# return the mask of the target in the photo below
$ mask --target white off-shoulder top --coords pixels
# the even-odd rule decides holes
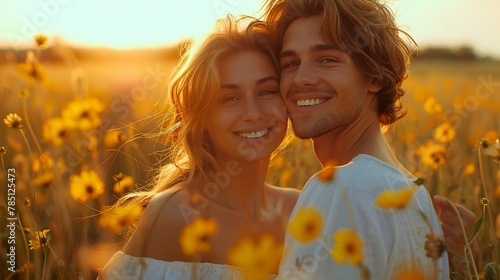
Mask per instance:
[[[170,261],[164,261],[151,258],[130,256],[126,254],[122,251],[118,251],[107,263],[99,275],[99,280],[113,280],[117,279],[124,280],[153,279],[157,280],[168,279],[174,279],[179,280],[183,279],[196,280],[200,280],[233,279],[237,280],[242,279],[251,279],[244,274],[238,267],[222,264],[194,262]],[[275,279],[277,275],[268,275],[267,280]]]

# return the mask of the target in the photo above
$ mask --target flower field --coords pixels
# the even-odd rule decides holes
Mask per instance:
[[[47,49],[43,37],[39,37],[32,50],[20,52],[0,51],[0,154],[1,214],[0,279],[95,279],[99,270],[115,252],[121,248],[124,235],[142,213],[141,206],[130,204],[109,208],[118,198],[132,190],[147,186],[159,165],[163,163],[161,137],[154,134],[161,125],[155,111],[161,104],[161,94],[170,68],[175,64],[176,51],[143,51],[77,50],[57,44]],[[402,163],[424,182],[431,195],[439,194],[472,210],[479,222],[472,233],[465,234],[480,249],[467,270],[456,263],[452,265],[459,279],[470,279],[476,274],[487,279],[493,279],[500,255],[500,164],[500,62],[485,60],[424,60],[416,58],[404,87],[407,93],[402,100],[408,114],[392,126],[384,128],[392,148]],[[309,177],[322,169],[315,158],[310,140],[293,140],[288,148],[275,156],[270,167],[269,182],[283,187],[302,188]],[[262,263],[259,259],[245,260],[238,248],[247,252],[255,251],[254,258],[273,258],[269,263],[279,264],[270,253],[283,248],[264,237],[258,242],[244,241],[230,253],[235,264]],[[291,222],[292,235],[306,241],[314,238],[324,222],[312,209],[304,209],[299,219]],[[388,194],[376,201],[382,207],[404,208],[409,196],[405,194]],[[185,230],[191,234],[181,239],[192,252],[210,247],[205,242],[193,243],[188,238],[198,234],[194,227]],[[362,253],[350,256],[339,249],[331,254],[333,259],[357,264],[362,261]],[[340,232],[336,238],[342,242],[352,241],[357,249],[363,240],[349,240],[350,233]],[[325,167],[320,175],[327,180],[334,180],[333,168]],[[310,220],[314,229],[305,236],[300,229]],[[217,225],[210,224],[205,235],[215,234]]]

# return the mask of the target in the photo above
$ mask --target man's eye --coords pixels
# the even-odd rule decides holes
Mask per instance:
[[[326,58],[321,58],[320,61],[322,63],[329,63],[338,62],[338,59],[330,57],[324,57]]]
[[[294,67],[299,65],[300,63],[297,61],[287,61],[289,62],[282,63],[282,69],[284,69]]]
[[[260,95],[273,95],[278,94],[278,90],[272,89],[266,89],[262,90],[259,94]]]
[[[237,101],[240,99],[236,96],[230,95],[231,96],[227,96],[223,97],[222,101],[225,102],[230,102]]]

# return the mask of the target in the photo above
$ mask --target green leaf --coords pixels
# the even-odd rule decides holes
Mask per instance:
[[[475,222],[472,229],[472,233],[468,240],[469,246],[472,243],[477,236],[481,227],[483,221],[484,215],[485,214],[483,214],[480,219]]]

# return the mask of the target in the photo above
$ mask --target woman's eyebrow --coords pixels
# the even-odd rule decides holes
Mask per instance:
[[[269,81],[273,81],[279,82],[277,77],[275,76],[269,76],[262,78],[258,80],[257,80],[255,84],[261,84],[265,83]],[[236,84],[222,84],[221,87],[223,89],[236,89],[240,87],[240,85]]]

